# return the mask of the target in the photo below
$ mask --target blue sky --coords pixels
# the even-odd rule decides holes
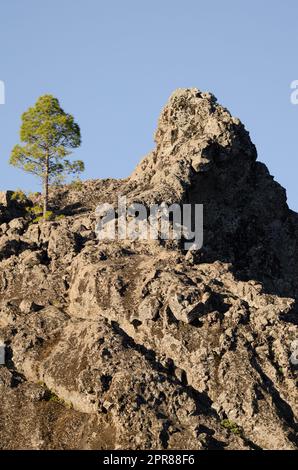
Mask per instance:
[[[10,150],[18,141],[20,115],[44,93],[51,93],[59,98],[64,109],[74,115],[82,130],[83,144],[76,152],[76,157],[84,160],[86,165],[85,178],[126,177],[138,162],[153,146],[153,135],[159,113],[173,90],[179,87],[195,87],[213,92],[220,102],[243,121],[258,149],[259,159],[267,164],[271,173],[286,188],[290,207],[298,212],[297,176],[298,164],[297,132],[298,106],[290,103],[290,83],[298,77],[297,61],[298,47],[298,0],[252,0],[248,2],[241,0],[146,0],[43,0],[8,0],[0,3],[0,78],[6,85],[6,105],[0,105],[0,189],[19,188],[39,190],[39,185],[36,179],[8,165]]]

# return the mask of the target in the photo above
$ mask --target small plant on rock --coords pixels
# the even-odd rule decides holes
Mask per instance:
[[[76,179],[72,181],[69,186],[70,186],[70,189],[76,191],[82,191],[83,187],[83,184],[81,180],[80,179]]]
[[[225,419],[221,421],[221,426],[226,429],[232,433],[236,435],[241,435],[242,433],[242,429],[237,424],[232,421],[228,419]]]
[[[18,189],[12,194],[11,199],[11,200],[19,202],[25,202],[27,200],[27,196],[26,196],[25,192],[20,189]]]
[[[68,408],[72,408],[72,404],[68,402],[61,398],[51,390],[49,388],[46,395],[46,401],[58,404]]]

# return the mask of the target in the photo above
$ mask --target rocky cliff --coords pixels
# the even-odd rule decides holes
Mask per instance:
[[[174,92],[161,114],[155,136],[156,148],[144,158],[130,177],[124,180],[97,180],[85,182],[81,187],[66,186],[52,191],[51,208],[65,217],[49,222],[33,224],[23,206],[12,201],[9,193],[1,195],[0,258],[0,338],[5,344],[6,362],[0,368],[0,448],[8,449],[293,449],[298,447],[297,365],[291,359],[294,341],[298,338],[297,298],[298,294],[298,215],[287,207],[285,191],[272,177],[264,164],[257,161],[256,150],[244,126],[216,101],[213,95],[194,89],[185,89]],[[160,203],[204,204],[204,245],[199,251],[186,251],[177,240],[131,240],[97,241],[95,234],[95,209],[99,203],[115,203],[120,193],[130,201],[148,205]]]

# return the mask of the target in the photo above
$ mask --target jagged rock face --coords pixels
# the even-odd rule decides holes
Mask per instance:
[[[141,162],[131,177],[125,180],[88,181],[78,190],[65,187],[52,193],[52,205],[67,216],[59,221],[30,225],[25,217],[7,216],[0,228],[0,337],[6,343],[6,366],[0,366],[0,440],[2,448],[163,449],[297,449],[297,366],[290,361],[294,340],[298,338],[297,318],[297,215],[288,209],[284,190],[273,179],[264,165],[256,161],[256,150],[242,124],[217,103],[213,96],[195,89],[175,91],[162,112],[156,134],[156,149]],[[119,194],[126,195],[130,202],[204,203],[204,246],[198,253],[186,253],[178,246],[155,241],[96,241],[94,233],[95,220],[94,209],[99,202],[115,202]]]
[[[242,124],[224,108],[216,103],[214,96],[208,93],[202,93],[196,89],[175,91],[161,115],[156,136],[156,149],[143,160],[132,175],[132,180],[137,182],[137,188],[133,195],[147,201],[157,202],[162,201],[204,204],[204,247],[199,254],[201,262],[211,262],[219,260],[233,264],[234,272],[242,279],[254,278],[262,282],[268,290],[284,295],[297,295],[297,286],[298,270],[296,261],[298,257],[297,239],[298,216],[287,208],[285,191],[272,177],[264,164],[256,161],[256,150]]]
[[[226,109],[216,103],[215,97],[208,93],[202,93],[196,89],[182,90],[174,92],[159,119],[158,128],[155,135],[156,149],[139,164],[131,178],[138,183],[138,190],[148,197],[148,192],[153,191],[153,198],[158,200],[159,190],[163,199],[168,201],[172,198],[174,202],[185,200],[185,194],[197,173],[213,172],[214,168],[225,162],[237,159],[236,165],[242,165],[246,167],[256,158],[256,150],[243,126],[238,119],[232,117]]]
[[[0,191],[0,233],[4,231],[1,229],[1,225],[6,223],[10,221],[15,218],[21,217],[23,214],[25,206],[29,206],[32,204],[30,200],[24,199],[23,201],[19,201],[15,199],[14,191]]]

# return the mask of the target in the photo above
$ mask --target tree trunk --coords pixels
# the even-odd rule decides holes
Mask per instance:
[[[44,183],[43,194],[44,192],[43,199],[43,220],[45,223],[46,219],[46,214],[48,210],[48,198],[49,178],[49,157],[47,154],[46,159],[45,168],[44,179]]]

